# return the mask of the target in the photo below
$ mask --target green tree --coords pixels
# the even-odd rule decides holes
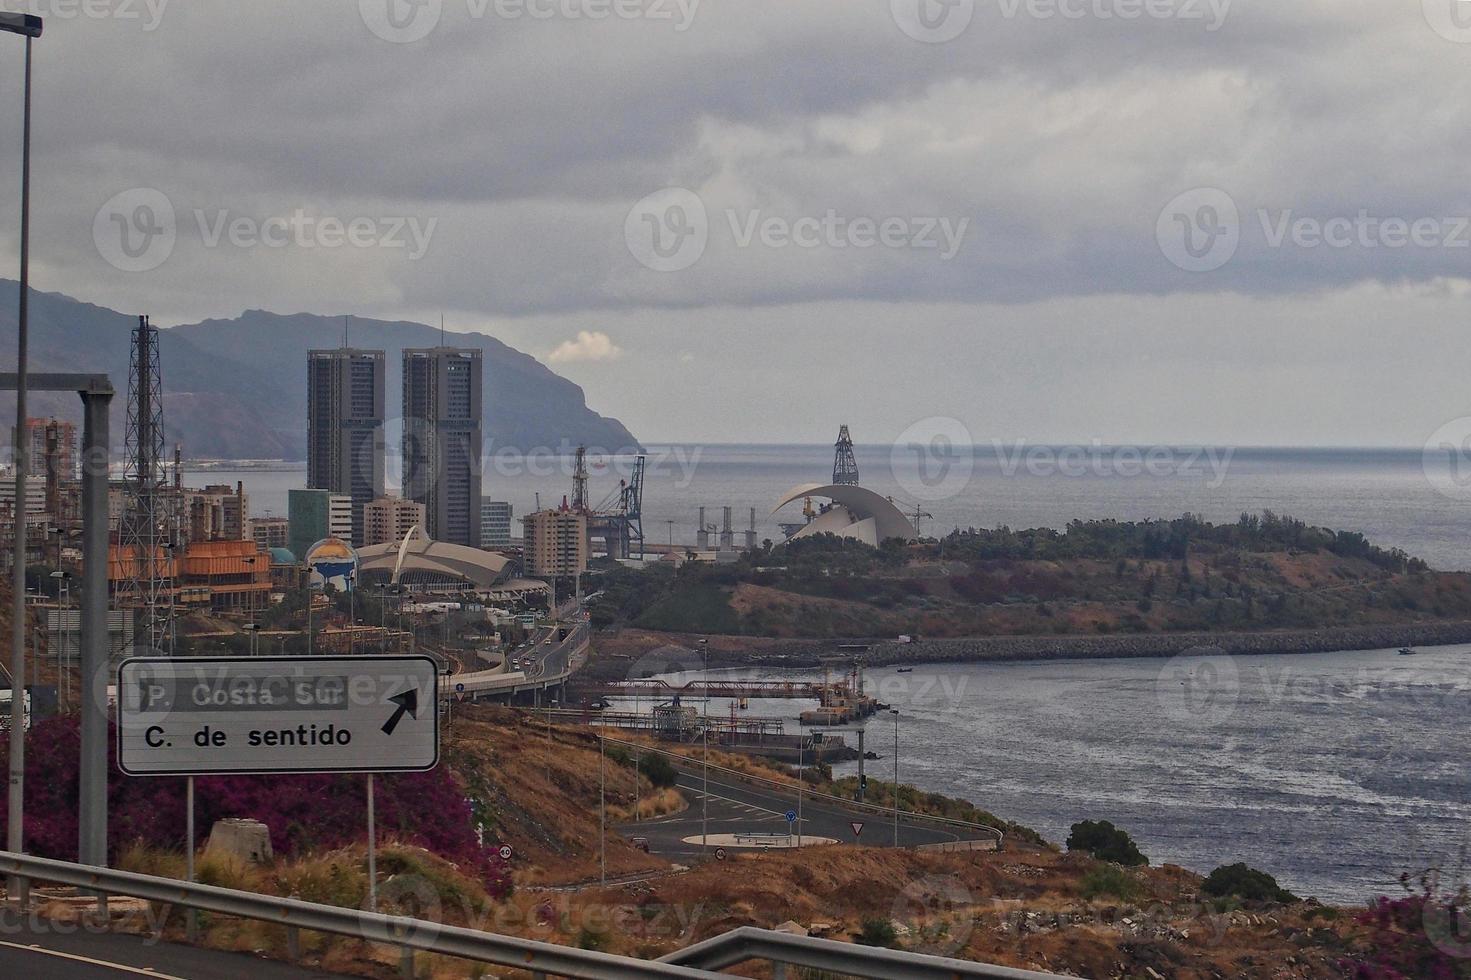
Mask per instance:
[[[1080,850],[1091,854],[1096,858],[1126,866],[1140,866],[1149,864],[1148,858],[1143,855],[1127,833],[1106,820],[1098,821],[1083,821],[1073,824],[1065,845],[1069,851]]]

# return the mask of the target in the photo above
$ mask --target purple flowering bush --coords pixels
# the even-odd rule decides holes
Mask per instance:
[[[268,826],[274,851],[288,857],[366,840],[366,777],[359,774],[196,777],[196,846],[203,843],[216,819],[250,817]],[[430,772],[379,775],[374,789],[379,840],[393,838],[419,846],[450,861],[481,882],[492,897],[504,894],[510,885],[507,869],[491,848],[483,845],[472,818],[472,805],[458,776],[443,764]],[[26,739],[24,843],[28,854],[75,861],[78,853],[79,723],[74,716],[61,716],[34,725]],[[109,733],[109,855],[135,843],[166,849],[183,849],[186,824],[184,777],[129,777],[117,769],[115,736]],[[0,753],[8,752],[8,737],[0,734]],[[0,811],[0,829],[6,828],[6,814]]]

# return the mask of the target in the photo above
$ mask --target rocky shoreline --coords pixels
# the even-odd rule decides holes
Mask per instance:
[[[1090,636],[1003,636],[922,640],[902,644],[890,640],[870,641],[864,659],[869,666],[1077,659],[1168,658],[1188,652],[1237,655],[1298,654],[1471,643],[1471,621],[1246,632],[1143,634],[1113,634]],[[847,652],[860,641],[803,642],[778,640],[758,653],[748,653],[740,659],[745,665],[813,667]],[[732,666],[727,656],[718,656],[712,647],[711,665]]]

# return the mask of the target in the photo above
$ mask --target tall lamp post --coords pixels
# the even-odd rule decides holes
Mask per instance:
[[[251,656],[257,655],[259,625],[255,620],[254,594],[256,557],[245,557],[242,562],[249,568],[249,578],[246,596],[248,621],[245,625],[246,629],[251,631],[251,638],[249,650]]]
[[[891,708],[890,710],[894,720],[894,782],[893,787],[894,805],[893,845],[896,849],[899,845],[899,709]]]
[[[21,207],[16,404],[17,414],[14,445],[15,467],[13,601],[7,848],[13,853],[23,853],[23,805],[25,698],[25,569],[26,491],[28,452],[26,425],[27,410],[28,362],[29,265],[32,78],[32,41],[42,35],[43,19],[34,15],[8,12],[0,13],[0,32],[16,34],[25,38],[21,188]],[[27,901],[18,878],[11,878],[9,891],[23,908]]]
[[[699,640],[702,649],[703,681],[705,686],[704,715],[702,726],[703,754],[702,811],[702,849],[708,848],[708,806],[709,744],[709,682],[708,639]]]
[[[65,711],[70,665],[70,656],[67,641],[67,619],[69,592],[70,572],[58,570],[50,573],[50,577],[58,581],[58,609],[57,616],[58,624],[57,661],[62,710]]]

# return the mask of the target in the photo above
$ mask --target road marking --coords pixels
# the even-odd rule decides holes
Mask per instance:
[[[26,952],[31,952],[136,975],[150,977],[156,980],[186,980],[186,978],[160,973],[150,968],[139,968],[73,954],[51,950],[35,945],[23,945],[15,943],[0,941],[0,947],[10,948]]]
[[[764,813],[779,817],[784,817],[783,813],[767,809],[713,793],[703,791],[699,786],[686,786],[682,787],[697,793],[703,793],[711,798],[747,808],[755,812]]]

